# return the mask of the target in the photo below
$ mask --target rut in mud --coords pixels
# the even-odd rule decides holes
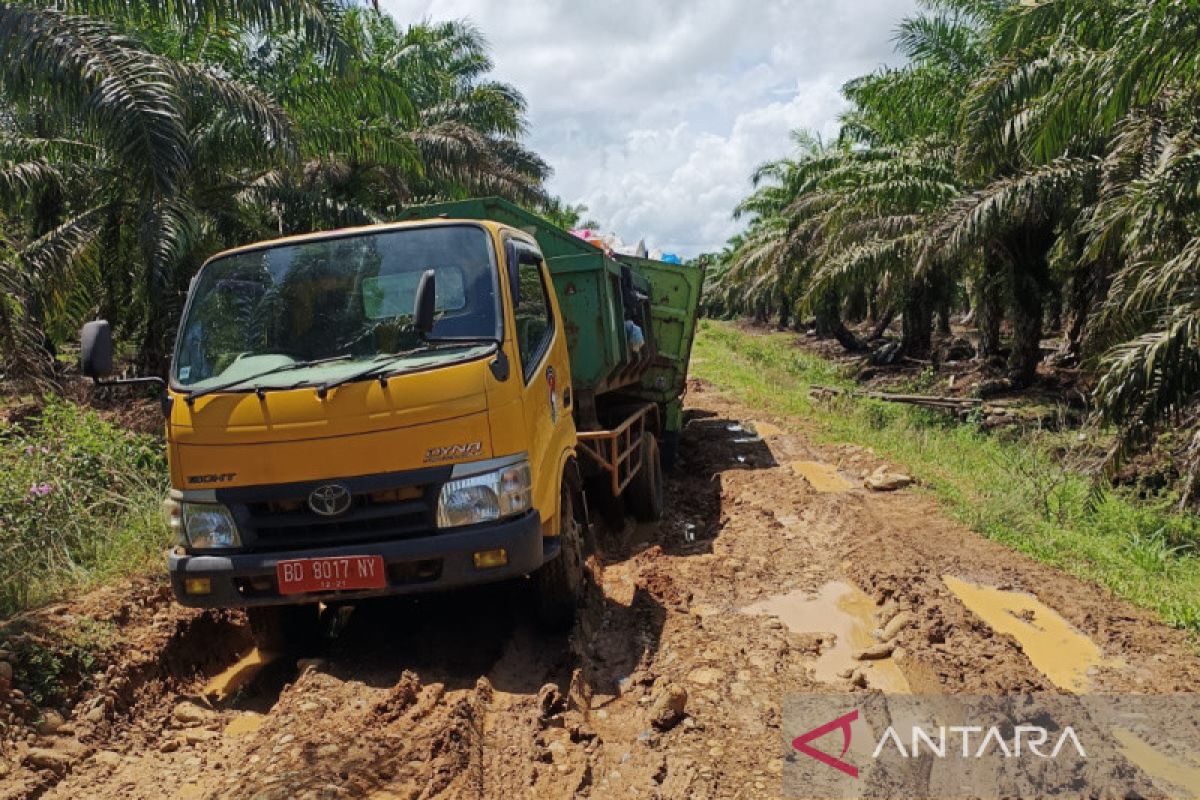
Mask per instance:
[[[669,514],[661,524],[600,531],[585,606],[572,633],[550,637],[532,626],[527,587],[521,583],[444,596],[365,604],[354,611],[327,650],[314,659],[238,663],[250,646],[239,616],[192,613],[171,605],[156,586],[122,624],[129,655],[80,702],[64,730],[7,746],[0,797],[211,798],[777,797],[786,753],[780,731],[783,696],[801,692],[1191,691],[1200,677],[1200,663],[1185,637],[1098,589],[1022,558],[947,521],[920,492],[872,493],[860,487],[883,462],[861,447],[814,447],[792,420],[766,420],[695,381],[678,466],[669,483]],[[1049,631],[1075,635],[1079,650],[1048,658],[1037,637]]]

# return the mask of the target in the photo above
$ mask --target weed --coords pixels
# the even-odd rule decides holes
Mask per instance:
[[[1182,545],[1172,545],[1168,543],[1165,528],[1160,528],[1149,535],[1144,535],[1134,530],[1124,545],[1124,552],[1138,567],[1148,572],[1165,572],[1185,554],[1187,548]]]

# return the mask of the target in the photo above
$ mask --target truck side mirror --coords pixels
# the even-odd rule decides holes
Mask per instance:
[[[433,330],[436,305],[436,280],[435,271],[431,269],[423,272],[420,278],[415,295],[413,316],[415,329],[423,336],[428,336]]]
[[[97,380],[110,376],[113,371],[113,352],[111,326],[107,320],[96,320],[85,324],[80,332],[81,350],[81,369],[84,376]]]

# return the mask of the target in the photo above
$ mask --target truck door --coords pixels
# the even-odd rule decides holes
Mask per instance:
[[[514,309],[516,343],[519,356],[526,431],[529,438],[529,457],[534,476],[534,501],[546,520],[556,513],[559,498],[558,489],[561,455],[573,437],[573,422],[570,408],[564,408],[565,400],[570,398],[570,373],[565,338],[558,322],[552,286],[545,262],[541,260],[537,264],[519,263],[517,275],[519,284],[518,301]]]

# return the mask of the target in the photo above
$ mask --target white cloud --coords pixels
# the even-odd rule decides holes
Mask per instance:
[[[429,19],[470,18],[491,41],[498,77],[517,85],[529,100],[532,128],[528,143],[556,169],[549,188],[570,202],[585,202],[593,217],[631,242],[645,236],[651,244],[686,255],[719,248],[740,226],[730,218],[733,207],[749,189],[749,174],[758,163],[787,154],[789,130],[804,126],[832,136],[844,105],[838,90],[846,80],[892,60],[891,32],[898,19],[913,10],[916,0],[612,0],[603,3],[562,0],[383,0],[383,6],[403,23]]]

